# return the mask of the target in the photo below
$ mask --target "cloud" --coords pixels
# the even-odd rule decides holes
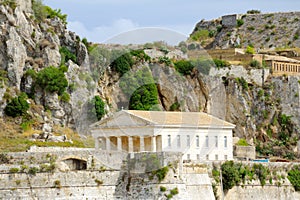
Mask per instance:
[[[178,26],[144,27],[140,27],[138,23],[133,22],[132,20],[126,19],[120,19],[115,21],[109,26],[99,26],[91,30],[89,30],[85,27],[83,23],[77,21],[75,22],[70,22],[68,26],[69,29],[82,37],[86,37],[89,41],[101,43],[129,44],[141,44],[149,42],[158,41],[164,41],[168,43],[173,45],[177,44],[181,41],[186,40],[186,33],[179,33],[176,29],[182,31],[187,30],[187,25]]]
[[[86,37],[88,40],[101,43],[105,41],[113,36],[129,30],[137,29],[139,26],[138,24],[128,19],[120,19],[113,21],[113,23],[109,26],[99,26],[91,30],[88,30],[85,25],[81,22],[77,21],[71,22],[68,23],[68,29],[75,32],[82,37]]]

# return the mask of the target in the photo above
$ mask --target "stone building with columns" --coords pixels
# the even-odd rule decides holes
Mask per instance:
[[[122,110],[105,119],[102,120],[92,125],[90,130],[95,140],[95,145],[96,149],[108,151],[141,152],[182,152],[184,160],[233,160],[233,154],[232,131],[235,125],[202,112],[174,112],[146,111]]]

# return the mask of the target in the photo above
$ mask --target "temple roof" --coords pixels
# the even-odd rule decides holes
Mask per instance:
[[[229,128],[234,129],[235,125],[203,112],[178,112],[156,111],[150,111],[128,110],[122,110],[105,119],[98,122],[92,125],[92,129],[99,127],[105,127],[110,126],[108,127],[119,126],[126,126],[126,123],[122,123],[129,118],[142,121],[144,125],[160,126],[169,127],[194,127]],[[127,123],[129,127],[133,123],[128,123]],[[107,125],[112,121],[111,125]],[[119,116],[123,116],[122,118]],[[120,122],[118,125],[118,121]]]

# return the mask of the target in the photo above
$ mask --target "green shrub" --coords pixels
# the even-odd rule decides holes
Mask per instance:
[[[61,11],[61,9],[54,9],[54,11],[51,7],[47,6],[44,6],[45,11],[46,13],[46,17],[52,19],[56,17],[60,19],[64,24],[67,24],[67,16],[66,14],[62,14]]]
[[[37,72],[36,71],[32,69],[28,69],[25,73],[26,76],[30,76],[31,78],[35,80],[37,76]]]
[[[15,181],[16,185],[20,185],[21,184],[21,180],[17,180]]]
[[[6,114],[7,115],[12,117],[16,117],[24,115],[26,113],[30,106],[28,102],[27,101],[27,95],[25,93],[21,93],[21,95],[12,99],[7,105],[4,110]]]
[[[90,53],[96,48],[98,47],[95,45],[93,45],[89,42],[88,42],[87,38],[83,38],[81,42],[85,45],[89,53]]]
[[[260,14],[262,12],[259,10],[249,10],[248,9],[247,14]]]
[[[251,67],[259,69],[260,67],[261,69],[261,63],[260,62],[256,60],[252,60],[249,64]]]
[[[212,175],[214,179],[216,182],[217,183],[221,182],[220,181],[220,171],[218,169],[214,168],[213,167],[212,174]]]
[[[9,172],[12,173],[18,173],[19,172],[19,168],[10,168]]]
[[[266,183],[266,179],[269,174],[269,172],[268,168],[267,168],[261,164],[255,164],[254,163],[253,168],[255,172],[255,173],[260,181],[260,182],[263,187]]]
[[[69,102],[70,100],[70,96],[67,92],[63,92],[60,98],[61,101],[65,102]]]
[[[52,164],[42,164],[40,167],[40,171],[43,172],[54,172],[54,171],[56,167],[55,163],[50,163]]]
[[[44,5],[42,0],[32,0],[32,7],[34,15],[34,16],[38,22],[42,22],[43,21],[47,18],[53,19],[53,18],[57,17],[65,24],[67,24],[67,16],[66,14],[62,14],[60,9],[56,10],[56,9],[54,10],[48,6],[46,6]]]
[[[132,95],[130,99],[129,105],[129,109],[134,110],[159,110],[158,106],[157,108],[156,106],[159,104],[158,99],[158,91],[156,86],[157,85],[153,83],[151,84],[146,84],[138,88]]]
[[[169,66],[173,63],[172,62],[168,57],[164,56],[160,56],[158,60],[159,63],[165,63],[165,65]]]
[[[216,30],[210,30],[209,33],[209,37],[211,38],[215,36],[216,34]]]
[[[208,30],[199,30],[195,32],[191,35],[191,39],[194,41],[199,41],[206,40],[209,36],[210,35]]]
[[[175,195],[179,194],[178,188],[175,188],[171,190],[170,193],[171,194],[174,196]]]
[[[132,66],[134,63],[133,58],[132,60],[132,55],[129,53],[124,53],[124,54],[116,58],[111,64],[111,68],[122,76],[123,75],[130,70]]]
[[[35,174],[39,172],[39,168],[35,167],[30,167],[28,171],[28,173],[32,175],[37,175]]]
[[[95,181],[97,184],[99,186],[103,184],[103,181],[101,180],[95,179]]]
[[[169,170],[168,166],[166,166],[162,168],[152,172],[153,175],[156,175],[160,183],[165,178]]]
[[[162,186],[160,186],[160,190],[161,192],[165,192],[166,191],[166,187]]]
[[[245,53],[250,54],[255,54],[255,50],[254,47],[250,46],[249,44],[246,49]]]
[[[177,102],[176,102],[171,105],[169,110],[172,111],[178,111],[180,107],[180,104]]]
[[[194,65],[189,61],[185,60],[180,60],[174,63],[175,67],[176,70],[183,75],[187,75],[191,74],[192,70],[194,69]]]
[[[8,164],[9,163],[9,159],[7,155],[8,154],[0,153],[0,164]]]
[[[238,19],[237,22],[237,26],[240,27],[244,24],[244,21],[242,19]]]
[[[35,18],[40,22],[45,20],[44,19],[47,17],[47,12],[45,6],[43,4],[42,0],[32,0],[32,7]]]
[[[300,34],[296,33],[293,38],[294,40],[298,40],[299,39],[299,35]]]
[[[131,50],[130,53],[131,55],[136,57],[138,60],[139,61],[150,61],[151,59],[151,57],[147,55],[144,51],[145,50]]]
[[[27,120],[29,121],[26,120],[21,123],[21,127],[23,131],[27,131],[31,129],[32,128],[32,124],[35,122],[32,120]]]
[[[95,96],[93,101],[94,103],[96,115],[98,120],[101,120],[104,115],[106,114],[105,109],[104,110],[105,105],[104,101],[98,96]]]
[[[75,54],[70,51],[67,47],[63,46],[62,46],[59,51],[61,55],[61,64],[64,64],[70,60],[74,61],[73,62],[78,64],[77,62],[77,58]]]
[[[236,78],[237,83],[242,86],[243,90],[248,90],[248,82],[242,77],[240,78]]]
[[[55,180],[54,183],[54,188],[61,188],[61,184],[60,180]]]
[[[220,68],[229,67],[230,65],[231,64],[227,61],[218,59],[213,59],[213,60],[215,64],[218,69]]]
[[[40,71],[37,76],[36,84],[42,88],[46,91],[51,92],[58,92],[59,95],[63,94],[63,93],[68,85],[68,82],[66,78],[64,73],[56,67],[50,66],[51,67],[47,67]]]
[[[258,92],[258,97],[260,98],[264,96],[264,90],[260,89]]]
[[[256,29],[252,26],[246,28],[248,29],[246,30],[253,31]]]
[[[68,72],[68,67],[66,65],[62,64],[59,68],[59,70],[63,72],[64,73]]]
[[[145,66],[143,66],[138,70],[134,73],[128,73],[124,75],[120,81],[119,85],[122,90],[122,91],[126,96],[127,99],[129,99],[129,107],[130,109],[139,110],[158,110],[157,106],[158,104],[158,93],[156,85],[151,72],[149,68]]]
[[[236,145],[239,146],[249,146],[249,145],[246,140],[246,139],[243,138],[239,140]]]
[[[223,179],[222,184],[223,182],[223,187],[224,191],[228,191],[230,189],[234,186],[240,183],[241,179],[239,175],[239,167],[232,161],[227,161],[221,165],[222,173],[222,177]]]
[[[0,2],[0,5],[9,6],[11,8],[13,9],[11,10],[15,10],[17,6],[17,2],[16,4],[15,0],[2,0],[4,1]]]

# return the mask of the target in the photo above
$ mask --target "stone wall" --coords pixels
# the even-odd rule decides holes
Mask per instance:
[[[146,153],[128,154],[120,165],[119,169],[115,169],[109,168],[109,165],[102,165],[101,168],[95,168],[91,163],[89,168],[85,170],[80,170],[62,171],[58,169],[51,172],[37,172],[36,174],[25,172],[12,172],[11,168],[21,165],[26,165],[26,162],[10,164],[6,165],[7,171],[0,171],[0,199],[98,199],[102,200],[121,199],[131,200],[132,199],[158,199],[165,200],[172,190],[178,190],[178,194],[173,195],[172,199],[193,200],[211,200],[215,199],[212,187],[212,179],[209,175],[214,165],[220,168],[221,162],[215,163],[200,163],[194,162],[182,163],[180,154],[176,153],[165,153]],[[246,181],[242,186],[234,187],[225,194],[224,199],[264,199],[298,199],[300,195],[296,193],[287,178],[286,172],[291,168],[293,164],[287,163],[267,163],[268,168],[272,171],[276,171],[281,178],[280,180],[274,180],[271,184],[267,179],[267,184],[262,187],[258,180]],[[25,155],[23,162],[33,157],[37,160],[32,164],[39,167],[38,164],[44,162],[45,152],[39,153],[15,153],[8,154],[8,158],[15,159]],[[80,156],[80,151],[60,152],[63,156],[57,158],[63,157],[71,152],[76,153],[77,157],[87,155],[99,158],[99,162],[107,162],[102,154],[108,153],[106,151],[84,151]],[[164,177],[160,180],[157,178],[162,174],[161,167],[164,167],[168,169]],[[253,162],[243,162],[250,166],[254,164]],[[219,197],[222,197],[222,192],[219,192]],[[108,155],[113,154],[113,152],[109,152]]]
[[[232,14],[234,15],[230,15],[222,16],[222,25],[225,27],[235,27],[237,24],[238,15],[236,14]]]
[[[233,153],[235,157],[242,159],[254,159],[256,158],[256,154],[255,147],[253,146],[234,146],[234,150]]]
[[[166,196],[170,194],[172,190],[178,190],[178,194],[174,195],[172,199],[186,199],[195,200],[200,198],[210,200],[214,199],[210,180],[206,169],[206,165],[187,164],[179,166],[180,155],[175,153],[149,153],[141,153],[135,155],[130,153],[120,166],[120,169],[113,169],[104,167],[95,169],[79,170],[65,172],[58,170],[51,172],[37,172],[37,174],[20,172],[15,173],[7,171],[0,173],[0,198],[7,199],[90,199],[101,199],[105,200],[118,199],[167,199]],[[168,171],[165,177],[160,181],[157,176],[160,167],[167,167]],[[155,165],[158,163],[159,168],[151,168],[147,170],[142,166],[143,160],[149,165]],[[89,151],[91,156],[99,156],[97,152]],[[42,159],[36,158],[38,162],[42,162]],[[19,155],[11,154],[8,156],[21,156]],[[16,167],[16,165],[10,165],[10,167]],[[31,152],[26,154],[33,155]],[[140,168],[145,170],[136,170]],[[161,188],[166,189],[163,192]],[[98,152],[103,154],[104,152]],[[40,153],[35,154],[40,155]]]
[[[271,172],[267,175],[264,186],[261,185],[261,183],[256,175],[254,175],[254,179],[248,180],[246,176],[245,182],[241,182],[240,185],[234,187],[226,192],[222,192],[220,185],[220,183],[215,183],[213,179],[212,179],[214,183],[217,190],[216,196],[220,199],[229,200],[248,200],[252,199],[263,200],[267,199],[278,200],[284,200],[288,199],[290,200],[299,199],[300,193],[295,191],[294,187],[292,186],[287,177],[288,172],[294,165],[298,165],[297,163],[293,163],[275,162],[264,163],[250,162],[243,161],[238,163],[250,167],[260,164],[267,168]],[[213,168],[219,170],[222,162],[208,163],[210,167],[209,171],[213,169]]]

